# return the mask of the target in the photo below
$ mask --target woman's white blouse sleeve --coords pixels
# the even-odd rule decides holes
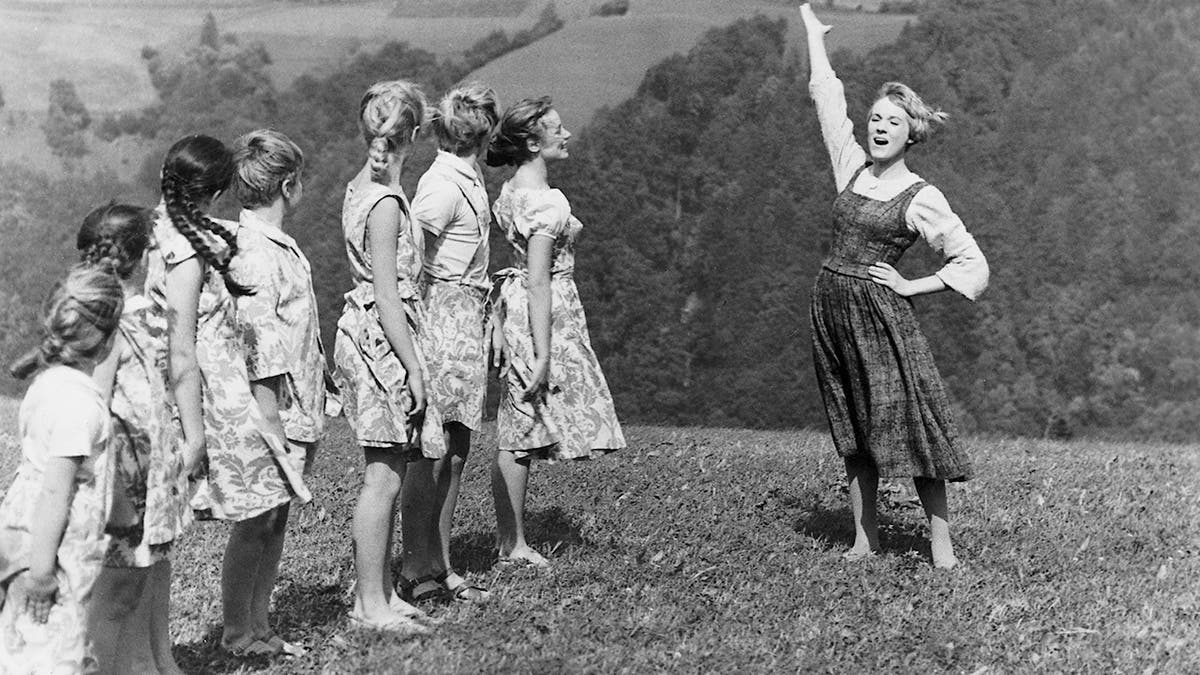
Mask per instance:
[[[810,81],[809,90],[815,106],[822,135],[831,161],[837,192],[841,193],[859,168],[866,164],[867,154],[855,140],[853,133],[853,124],[848,117],[843,83],[832,73],[823,75],[817,74]]]
[[[961,219],[954,213],[942,192],[933,186],[926,186],[915,195],[906,213],[906,221],[909,227],[921,236],[946,262],[935,274],[948,286],[974,302],[987,287],[989,277],[988,263],[974,238],[967,230]]]

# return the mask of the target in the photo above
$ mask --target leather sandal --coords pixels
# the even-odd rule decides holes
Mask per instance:
[[[436,579],[435,575],[426,575],[413,580],[410,580],[402,575],[396,575],[396,589],[400,598],[411,604],[440,600],[444,597],[444,586]]]
[[[454,601],[468,603],[484,603],[490,599],[491,594],[486,588],[472,584],[454,570],[450,568],[435,576],[434,579],[443,586],[448,596]],[[457,584],[452,585],[447,582],[452,574],[460,580]]]

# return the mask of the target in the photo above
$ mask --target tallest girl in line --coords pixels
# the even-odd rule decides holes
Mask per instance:
[[[806,28],[811,72],[810,87],[825,144],[830,155],[838,194],[833,205],[834,243],[814,286],[811,309],[814,361],[835,446],[845,463],[855,527],[855,541],[845,557],[852,559],[873,555],[879,548],[875,498],[879,477],[912,477],[930,523],[933,565],[947,569],[957,563],[949,533],[946,482],[971,478],[972,465],[961,447],[943,384],[913,310],[910,297],[952,289],[973,300],[987,287],[988,267],[982,253],[942,193],[906,166],[908,149],[927,138],[947,115],[928,106],[908,87],[895,81],[883,84],[867,118],[868,150],[855,141],[842,85],[829,63],[824,44],[825,27],[805,2],[800,11]],[[911,280],[901,276],[893,266],[918,237],[942,254],[946,262],[935,274]]]

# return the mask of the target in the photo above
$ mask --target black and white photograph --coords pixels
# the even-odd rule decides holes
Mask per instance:
[[[0,0],[0,675],[632,673],[1200,673],[1200,2],[1178,0]]]

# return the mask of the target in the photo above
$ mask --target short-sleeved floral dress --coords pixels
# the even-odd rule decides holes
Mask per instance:
[[[584,312],[573,278],[575,241],[583,226],[573,215],[566,197],[557,189],[521,189],[505,183],[493,207],[497,222],[514,248],[517,267],[497,273],[501,280],[500,297],[504,313],[503,331],[508,350],[509,368],[503,383],[497,421],[499,449],[524,457],[530,456],[552,460],[587,459],[626,447],[607,383],[590,343]],[[528,308],[527,262],[528,241],[535,236],[551,237],[554,242],[551,275],[551,332],[549,386],[544,398],[531,401],[520,400],[535,361]]]
[[[250,389],[243,347],[236,330],[234,301],[218,272],[207,266],[199,300],[196,335],[196,355],[202,379],[203,412],[207,444],[207,477],[196,486],[191,505],[199,514],[225,520],[242,522],[295,499],[306,503],[312,497],[302,478],[303,459],[289,454],[285,440],[271,432]],[[154,231],[155,244],[150,253],[145,293],[154,305],[150,325],[152,334],[166,341],[168,308],[165,295],[167,269],[197,254],[188,241],[176,228],[160,204]],[[203,232],[213,249],[220,250],[225,244],[218,238]],[[217,221],[220,225],[236,233],[237,223]],[[167,358],[160,365],[168,382]]]
[[[125,346],[117,366],[110,405],[113,429],[109,444],[109,453],[127,497],[138,513],[139,522],[131,528],[113,533],[105,562],[106,567],[148,567],[165,558],[171,545],[191,521],[187,477],[182,449],[182,430],[172,408],[166,405],[167,389],[159,363],[165,358],[166,342],[151,334],[148,321],[152,306],[146,296],[136,295],[126,299],[118,330]]]
[[[422,266],[422,240],[420,230],[407,215],[409,208],[403,193],[374,182],[347,185],[342,218],[343,230],[354,286],[345,296],[345,303],[335,336],[333,378],[341,392],[343,411],[362,447],[395,449],[410,454],[411,458],[439,459],[445,455],[446,449],[441,417],[436,407],[428,404],[421,429],[410,428],[406,412],[412,405],[407,385],[409,374],[387,340],[376,308],[367,224],[369,214],[383,199],[393,198],[400,203],[403,215],[397,245],[397,266],[399,294],[415,345],[419,345],[425,316],[417,286]],[[428,372],[418,348],[417,352],[427,382]]]
[[[87,615],[93,585],[102,567],[109,540],[105,533],[112,491],[113,469],[107,448],[112,424],[100,390],[86,373],[59,364],[42,371],[29,387],[21,406],[19,422],[23,457],[14,481],[0,504],[0,583],[9,594],[0,613],[0,673],[7,675],[95,672],[97,668],[86,633]],[[76,476],[66,526],[56,553],[57,595],[47,623],[36,623],[24,609],[24,600],[10,582],[30,566],[30,530],[36,518],[48,460],[54,457],[82,457]]]

